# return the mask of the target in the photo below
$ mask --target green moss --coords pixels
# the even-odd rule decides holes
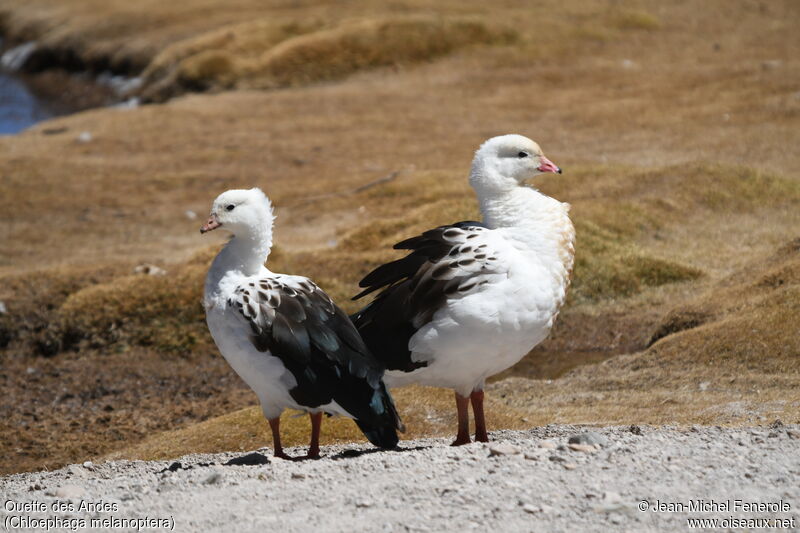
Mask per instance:
[[[633,295],[647,287],[653,287],[665,284],[693,280],[703,275],[700,270],[679,263],[658,258],[636,246],[629,236],[607,229],[591,222],[579,220],[576,224],[576,257],[575,261],[572,298],[577,301],[590,302]]]
[[[164,276],[132,276],[116,279],[111,283],[100,284],[75,292],[65,301],[56,314],[56,320],[63,335],[78,342],[83,342],[94,348],[119,343],[151,346],[161,351],[186,353],[200,346],[208,346],[210,341],[201,304],[201,294],[206,267],[184,267],[175,273]]]

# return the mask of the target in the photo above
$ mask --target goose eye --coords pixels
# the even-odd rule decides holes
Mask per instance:
[[[518,159],[519,158],[523,158],[528,157],[529,154],[523,151],[522,151],[517,154]]]
[[[228,211],[232,211],[235,207],[235,205],[231,204],[230,204],[226,206],[226,210]]]

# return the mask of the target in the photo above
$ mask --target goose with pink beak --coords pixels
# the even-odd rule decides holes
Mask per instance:
[[[527,183],[543,173],[561,173],[561,169],[546,157],[537,143],[521,135],[506,135],[486,140],[474,155],[469,180],[477,198],[483,221],[463,221],[434,228],[395,244],[394,248],[408,251],[406,256],[378,267],[360,281],[363,290],[355,299],[377,291],[375,299],[351,318],[369,347],[387,368],[385,379],[388,386],[417,384],[454,389],[458,426],[454,445],[470,443],[468,411],[471,404],[474,413],[476,441],[488,441],[483,405],[485,380],[515,364],[548,336],[565,298],[573,266],[575,231],[568,215],[569,205],[543,194]]]

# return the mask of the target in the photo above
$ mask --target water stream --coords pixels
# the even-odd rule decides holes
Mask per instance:
[[[38,122],[57,115],[49,105],[36,97],[20,79],[11,74],[0,70],[0,135],[8,135],[17,133]]]

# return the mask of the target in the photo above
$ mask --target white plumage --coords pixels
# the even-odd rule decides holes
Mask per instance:
[[[205,232],[221,227],[235,234],[214,260],[206,277],[204,303],[209,329],[220,351],[232,367],[257,395],[263,412],[272,429],[276,456],[285,457],[280,444],[279,416],[286,407],[308,412],[312,421],[312,438],[308,456],[315,457],[319,454],[319,431],[322,413],[352,417],[371,442],[378,446],[391,448],[397,444],[396,429],[403,428],[391,399],[381,380],[383,368],[371,355],[350,320],[317,285],[306,277],[274,273],[264,266],[272,244],[272,207],[260,189],[226,191],[215,200],[209,220],[200,231]]]
[[[484,222],[465,222],[440,227],[398,244],[396,248],[413,250],[408,256],[378,268],[360,283],[366,289],[361,295],[383,289],[373,302],[354,316],[354,322],[372,351],[387,364],[386,383],[392,386],[414,383],[455,389],[459,413],[459,434],[455,444],[469,442],[465,420],[466,398],[471,397],[476,416],[477,439],[486,440],[482,409],[482,389],[487,378],[512,366],[540,342],[546,338],[565,299],[573,264],[575,232],[568,215],[569,206],[545,195],[522,182],[542,172],[560,172],[559,168],[545,158],[536,142],[518,135],[508,135],[487,140],[476,152],[469,181],[477,194]]]

